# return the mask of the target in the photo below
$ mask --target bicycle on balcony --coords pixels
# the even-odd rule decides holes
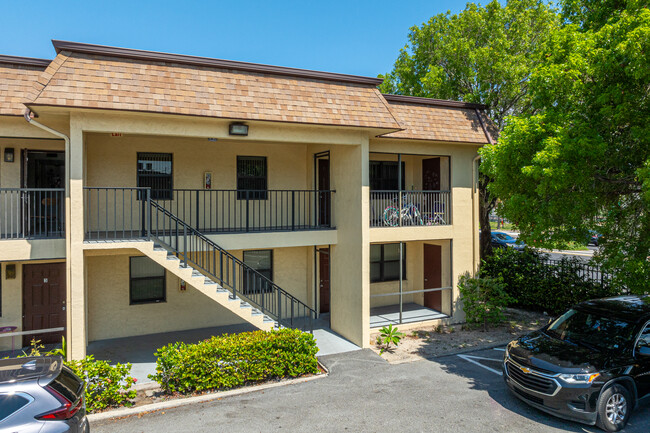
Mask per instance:
[[[400,225],[400,219],[402,226],[407,226],[424,225],[424,220],[420,211],[417,205],[409,202],[410,203],[404,203],[400,211],[399,209],[399,204],[387,206],[384,210],[383,215],[383,220],[385,225],[395,227]]]

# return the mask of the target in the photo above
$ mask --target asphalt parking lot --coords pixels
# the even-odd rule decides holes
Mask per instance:
[[[521,432],[530,433],[553,432],[598,432],[596,428],[557,419],[530,407],[513,396],[504,384],[499,371],[503,351],[491,349],[392,366],[369,349],[322,357],[322,361],[330,370],[330,376],[318,380],[237,396],[114,420],[91,423],[93,433],[148,432],[264,432],[273,431],[296,432],[469,432]],[[634,413],[626,433],[647,433],[650,422],[650,404],[646,404]]]

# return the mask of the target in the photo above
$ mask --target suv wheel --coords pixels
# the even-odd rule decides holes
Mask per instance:
[[[598,426],[607,431],[612,432],[616,432],[622,430],[626,425],[633,407],[631,397],[629,392],[623,385],[615,384],[606,389],[601,393],[598,404]]]

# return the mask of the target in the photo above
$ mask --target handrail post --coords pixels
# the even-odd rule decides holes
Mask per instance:
[[[151,223],[152,217],[151,194],[151,190],[147,188],[146,193],[146,201],[147,205],[146,220],[145,224],[146,226],[146,231],[147,239],[151,239]]]
[[[199,201],[200,195],[200,191],[198,190],[196,190],[196,204],[195,208],[196,212],[196,222],[195,229],[198,230],[199,230],[199,224],[200,220],[199,218],[200,210]]]
[[[249,209],[250,191],[248,190],[246,190],[246,232],[249,232]]]
[[[295,231],[295,190],[292,190],[292,231]]]
[[[277,313],[278,321],[278,327],[280,327],[281,323],[282,310],[281,307],[282,306],[281,299],[281,293],[279,290],[275,289],[276,294],[277,292],[278,304],[278,309]]]
[[[183,258],[183,266],[186,267],[187,267],[187,225],[183,224],[184,233],[183,236],[184,241]]]
[[[236,264],[235,260],[232,260],[232,286],[232,292],[231,299],[236,299],[236,284],[237,280],[236,273]]]

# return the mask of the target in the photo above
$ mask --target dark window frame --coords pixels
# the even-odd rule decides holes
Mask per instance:
[[[236,175],[237,197],[238,200],[254,199],[255,200],[268,200],[268,160],[266,156],[256,156],[238,155],[236,165]],[[255,176],[247,176],[241,173],[240,165],[246,162],[251,163],[263,163],[263,175]],[[260,182],[260,186],[256,187],[252,187],[250,183]]]
[[[265,276],[271,281],[273,281],[274,258],[273,249],[257,249],[255,250],[251,250],[243,251],[242,260],[247,266],[251,268]],[[246,253],[258,253],[260,252],[269,252],[269,259],[270,267],[267,269],[256,269],[248,263],[246,263]],[[263,290],[259,290],[259,288],[254,288],[258,290],[250,290],[248,287],[248,279],[244,278],[242,285],[244,294],[257,293],[268,293],[272,291],[270,285]],[[268,275],[264,273],[268,271]]]
[[[174,178],[174,172],[173,153],[163,152],[137,152],[136,167],[136,183],[137,187],[148,187],[149,185],[141,185],[141,179],[169,179],[169,189],[165,188],[156,189],[151,186],[151,198],[155,200],[173,200]],[[155,155],[169,157],[169,162],[171,166],[170,174],[144,174],[140,172],[139,164],[140,160],[145,158],[145,155]]]
[[[132,277],[132,263],[133,259],[139,259],[146,258],[152,260],[146,256],[130,256],[129,259],[129,305],[138,305],[156,303],[165,303],[166,301],[167,286],[166,285],[167,275],[167,271],[163,267],[163,276],[147,277]],[[136,280],[140,281],[145,280],[158,280],[158,279],[162,280],[162,297],[158,298],[152,298],[144,300],[133,300],[133,281]]]
[[[396,278],[387,278],[385,275],[385,267],[387,263],[399,262],[399,259],[395,260],[385,260],[385,245],[399,245],[399,243],[386,243],[382,244],[371,244],[369,248],[377,247],[381,247],[380,260],[378,261],[374,261],[370,260],[370,264],[378,263],[380,267],[380,274],[379,279],[372,279],[372,272],[370,272],[370,282],[373,283],[386,282],[399,281],[399,276]],[[403,248],[402,263],[402,280],[406,280],[406,261],[406,244]]]
[[[398,161],[378,161],[372,160],[368,163],[370,164],[369,173],[369,183],[371,191],[398,191],[399,189],[397,183],[397,173]],[[405,162],[401,161],[401,190],[405,190]],[[388,173],[392,167],[393,171],[394,169],[395,177],[388,176]],[[373,176],[376,172],[377,176]]]

